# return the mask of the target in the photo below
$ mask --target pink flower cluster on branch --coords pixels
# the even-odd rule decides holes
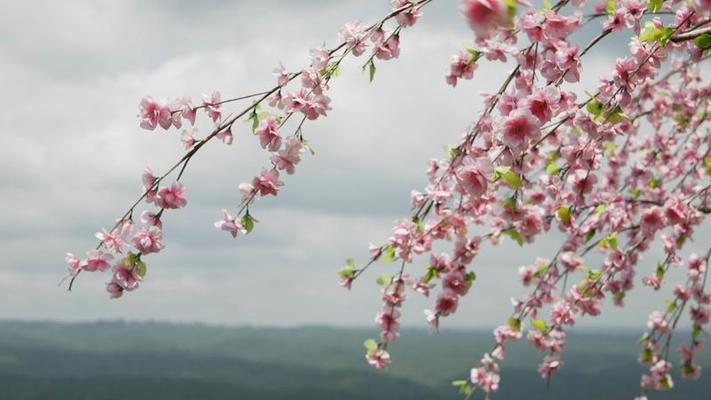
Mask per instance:
[[[331,49],[321,48],[311,49],[311,64],[298,72],[288,72],[281,64],[274,72],[277,82],[275,87],[266,91],[225,100],[218,91],[203,96],[201,103],[195,103],[188,96],[171,101],[146,97],[139,104],[139,125],[146,130],[189,128],[183,130],[180,138],[186,150],[185,154],[161,176],[155,176],[149,167],[144,174],[142,194],[117,221],[113,228],[97,234],[99,244],[82,259],[72,254],[67,255],[70,290],[81,271],[91,272],[112,270],[113,276],[106,288],[112,298],[117,298],[128,292],[138,288],[146,273],[145,255],[163,251],[163,219],[165,211],[183,208],[187,205],[184,186],[179,182],[193,156],[207,143],[216,139],[230,145],[234,142],[235,122],[241,119],[251,122],[252,132],[258,139],[260,146],[269,153],[270,166],[265,168],[248,183],[239,184],[243,197],[234,216],[223,209],[223,219],[214,223],[215,228],[228,232],[233,238],[242,233],[249,233],[257,221],[250,213],[249,207],[260,197],[277,196],[284,183],[280,174],[294,174],[303,152],[310,148],[303,134],[303,127],[306,121],[326,117],[331,107],[331,99],[326,95],[330,82],[339,70],[342,61],[349,55],[362,56],[370,47],[371,55],[366,64],[370,69],[371,82],[375,69],[375,60],[389,60],[399,57],[400,30],[414,24],[422,14],[422,9],[432,0],[392,0],[393,10],[375,24],[368,26],[355,22],[346,24],[339,33],[340,44]],[[202,114],[215,125],[213,129],[201,138],[195,126],[198,117]],[[225,109],[228,103],[253,99],[251,104],[236,112],[228,115]],[[141,227],[134,227],[134,212],[143,201],[156,207],[145,211],[140,215]],[[299,121],[292,135],[284,137],[281,132],[292,119]],[[170,185],[160,185],[177,170],[177,176]],[[300,77],[300,88],[292,90],[289,86]],[[395,21],[396,27],[390,31],[386,25],[391,20]]]
[[[709,10],[700,3],[662,6],[656,2],[630,0],[614,3],[607,11],[587,18],[606,17],[601,32],[582,48],[569,38],[585,23],[578,0],[571,15],[562,14],[568,0],[563,0],[544,10],[529,9],[517,14],[515,3],[495,0],[463,0],[461,9],[475,35],[474,46],[453,57],[446,80],[454,87],[460,79],[473,79],[477,60],[501,61],[513,59],[518,63],[496,94],[485,97],[485,109],[456,146],[450,146],[446,159],[431,161],[427,170],[429,184],[424,191],[412,191],[413,212],[409,219],[397,222],[387,244],[372,247],[373,255],[361,269],[352,262],[340,271],[341,285],[348,287],[377,261],[404,263],[400,277],[415,275],[410,266],[426,255],[424,274],[408,286],[427,297],[435,291],[433,309],[424,311],[427,322],[436,329],[444,318],[456,312],[459,298],[467,294],[476,277],[472,263],[484,243],[496,244],[506,235],[522,246],[555,229],[566,235],[556,255],[519,269],[523,285],[535,287],[529,296],[513,300],[514,311],[508,321],[494,330],[495,344],[465,380],[454,383],[468,396],[477,388],[489,394],[500,387],[499,363],[505,358],[506,343],[521,339],[530,323],[526,337],[532,346],[545,355],[537,371],[547,381],[563,366],[566,332],[580,317],[601,315],[603,299],[611,298],[617,306],[624,306],[625,295],[633,289],[641,257],[659,237],[668,253],[654,275],[641,278],[642,284],[659,289],[669,266],[679,264],[678,253],[710,212],[711,136],[708,122],[711,109],[711,86],[693,65],[708,58],[711,40],[704,30],[711,25]],[[579,82],[585,54],[610,34],[618,34],[625,29],[632,29],[628,55],[617,59],[610,78],[601,80],[597,90],[582,101],[564,85]],[[664,388],[670,366],[666,358],[641,381],[643,390]],[[698,375],[694,355],[700,347],[696,342],[680,349],[683,376]],[[704,285],[699,288],[677,288],[676,293],[697,293],[700,301],[691,320],[709,321]],[[586,267],[586,255],[595,249],[605,257],[599,268]],[[433,252],[436,242],[451,242],[449,253]],[[376,348],[383,353],[392,339],[382,340],[383,324]],[[569,289],[566,284],[578,275],[582,279]],[[519,40],[529,42],[522,50],[516,47]],[[654,14],[671,15],[669,23]],[[655,314],[655,320],[663,321],[668,315]],[[659,78],[663,67],[670,71]]]

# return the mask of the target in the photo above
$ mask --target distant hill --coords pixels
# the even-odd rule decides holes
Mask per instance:
[[[365,399],[369,400],[386,399],[461,399],[449,382],[464,377],[492,342],[489,332],[445,331],[436,336],[421,330],[406,330],[392,348],[395,363],[386,371],[375,371],[367,366],[363,357],[362,340],[378,333],[374,330],[310,327],[287,329],[242,327],[234,328],[182,324],[103,322],[83,324],[0,322],[0,399],[106,400],[111,399],[151,400],[214,399]],[[638,335],[629,333],[579,333],[570,335],[564,369],[554,378],[548,391],[535,369],[542,356],[523,343],[508,347],[502,374],[502,388],[494,399],[630,399],[639,393],[639,376],[645,369],[636,362]],[[711,399],[711,375],[704,376],[698,381],[684,381],[676,374],[676,388],[672,392],[650,395],[650,399]],[[711,350],[705,349],[702,357],[705,373],[711,374]]]

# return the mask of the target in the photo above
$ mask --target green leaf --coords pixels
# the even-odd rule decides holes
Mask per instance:
[[[666,45],[666,43],[674,32],[674,29],[670,27],[658,27],[651,21],[647,21],[644,28],[641,31],[639,35],[639,40],[643,42],[657,42],[662,45]]]
[[[467,380],[456,380],[451,382],[452,386],[460,388],[459,389],[460,394],[468,395],[466,396],[468,397],[475,389],[475,388],[471,386]]]
[[[704,51],[710,49],[711,49],[711,34],[708,33],[704,33],[694,39],[694,43],[701,49]]]
[[[615,0],[608,0],[606,4],[606,11],[607,15],[611,15],[614,14],[616,10],[617,4]]]
[[[555,161],[551,161],[546,164],[546,171],[548,175],[553,176],[557,175],[560,171],[561,170],[560,168]]]
[[[145,262],[139,259],[135,264],[136,268],[136,273],[142,278],[146,277],[145,276],[147,271],[147,267]]]
[[[351,278],[355,275],[356,269],[356,265],[354,260],[352,259],[347,259],[346,262],[346,266],[342,268],[338,271],[339,277],[342,279],[347,279]]]
[[[540,278],[544,276],[550,268],[550,264],[546,263],[546,264],[541,265],[536,271],[534,274],[535,277]]]
[[[395,250],[393,246],[391,245],[387,245],[383,250],[383,262],[387,263],[391,263],[395,261],[397,258],[395,254]]]
[[[586,243],[590,241],[596,234],[596,230],[595,229],[591,229],[591,230],[587,232],[585,239]]]
[[[368,65],[369,77],[369,82],[371,82],[371,84],[374,79],[375,74],[376,72],[376,66],[373,60],[371,59]]]
[[[124,262],[124,266],[127,267],[131,267],[135,265],[136,263],[140,258],[135,253],[131,252],[129,252]]]
[[[600,116],[601,115],[604,108],[604,106],[603,102],[596,98],[594,98],[586,104],[586,110],[592,115],[596,118]]]
[[[656,12],[660,10],[663,4],[664,0],[649,0],[647,7],[647,11],[652,13]]]
[[[508,236],[512,239],[516,241],[520,246],[523,246],[524,242],[524,240],[521,234],[514,228],[509,228],[507,229],[502,231],[502,233]]]
[[[254,227],[256,220],[248,213],[241,218],[241,224],[243,228],[244,228],[247,234],[251,233]]]
[[[599,216],[603,214],[607,211],[607,205],[605,204],[599,204],[596,208],[595,213],[598,217]]]
[[[620,120],[624,118],[625,119],[630,120],[631,118],[626,114],[623,111],[620,106],[617,106],[611,110],[607,111],[605,114],[605,120],[611,122],[612,124],[616,124],[620,122]]]
[[[472,57],[472,62],[476,62],[481,56],[482,52],[475,48],[473,48],[467,47],[466,50]]]
[[[422,221],[419,217],[413,217],[412,223],[413,222],[416,226],[417,232],[420,233],[424,233],[425,229],[424,223]]]
[[[477,276],[475,272],[473,271],[469,271],[465,276],[465,281],[470,284],[476,280]]]
[[[560,220],[563,224],[564,225],[570,225],[572,214],[571,212],[573,207],[564,205],[559,207],[557,211],[557,215]]]
[[[392,281],[392,277],[388,274],[384,273],[382,274],[376,278],[376,283],[381,286],[389,285]]]
[[[617,237],[617,233],[612,233],[608,235],[601,239],[600,243],[600,247],[605,248],[617,249],[618,244]]]
[[[666,311],[667,313],[671,313],[677,309],[678,307],[678,305],[676,301],[672,299],[667,299],[669,300],[665,300],[666,305],[667,303],[667,307]]]
[[[372,354],[376,352],[377,351],[379,347],[377,342],[374,339],[370,338],[366,340],[365,340],[363,344],[366,349],[368,354]]]
[[[513,329],[517,331],[521,331],[523,326],[522,327],[522,323],[520,319],[514,317],[510,317],[508,321],[508,325]]]
[[[523,185],[522,181],[519,175],[508,167],[499,166],[501,167],[496,167],[495,172],[497,180],[500,178],[504,180],[508,186],[516,189],[520,189]]]
[[[460,151],[458,147],[452,145],[449,145],[445,146],[445,151],[449,156],[450,159],[454,159],[459,155]]]
[[[629,192],[636,200],[641,195],[642,191],[640,188],[634,187],[636,188],[631,188],[630,187]]]
[[[531,321],[531,325],[536,329],[542,332],[546,332],[548,328],[548,327],[545,321],[540,319],[534,319]]]
[[[661,281],[663,280],[665,273],[666,272],[664,266],[660,263],[658,261],[656,271],[656,277]]]

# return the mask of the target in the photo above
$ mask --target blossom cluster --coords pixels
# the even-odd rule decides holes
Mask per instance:
[[[497,93],[485,97],[485,107],[458,143],[448,147],[447,158],[431,160],[427,169],[429,184],[423,191],[412,191],[412,214],[407,220],[395,222],[390,240],[376,249],[365,267],[348,266],[340,272],[342,286],[348,286],[376,261],[402,261],[404,274],[414,275],[411,264],[425,260],[424,274],[411,285],[413,291],[428,296],[439,286],[432,309],[425,310],[426,321],[436,329],[443,318],[456,312],[459,298],[466,295],[476,276],[472,264],[483,244],[497,245],[505,236],[523,246],[556,229],[566,236],[553,256],[518,269],[522,284],[533,289],[528,296],[514,299],[512,316],[494,331],[495,345],[472,370],[468,380],[454,382],[465,395],[478,388],[487,393],[496,391],[501,381],[499,364],[504,360],[507,343],[525,338],[544,355],[537,372],[546,380],[562,368],[567,332],[582,316],[601,316],[603,299],[611,298],[616,306],[624,306],[625,295],[634,288],[642,255],[661,239],[668,257],[657,265],[656,273],[640,278],[642,284],[659,290],[669,267],[681,264],[679,253],[710,212],[711,140],[707,124],[711,109],[711,86],[693,65],[706,59],[711,44],[709,11],[702,2],[668,5],[638,0],[600,3],[596,15],[582,15],[583,1],[560,1],[541,10],[521,1],[517,4],[500,0],[462,0],[461,9],[474,34],[474,45],[453,56],[445,81],[454,87],[463,79],[474,79],[477,62],[517,62]],[[696,377],[701,369],[694,361],[702,343],[698,337],[710,317],[704,278],[675,288],[674,313],[653,313],[647,345],[651,350],[652,370],[642,378],[641,391],[668,389],[671,385],[669,356],[655,347],[662,335],[672,335],[685,301],[694,298],[697,305],[688,307],[696,339],[679,349],[683,376]],[[608,36],[630,30],[629,54],[616,60],[612,74],[581,100],[570,85],[579,82],[586,53]],[[571,38],[584,24],[601,18],[600,33],[583,47]],[[604,259],[599,267],[587,267],[586,256],[594,250]],[[440,252],[439,241],[451,243],[451,252]],[[693,262],[696,277],[704,273],[697,260]]]
[[[400,34],[403,28],[413,26],[422,15],[422,8],[432,0],[392,0],[392,11],[375,24],[368,26],[355,22],[345,24],[338,34],[340,44],[331,49],[323,47],[311,49],[309,66],[297,72],[288,72],[281,63],[274,71],[276,86],[266,91],[236,98],[224,99],[219,91],[204,95],[199,102],[187,97],[170,100],[157,100],[151,97],[144,97],[139,104],[138,115],[140,127],[147,130],[182,130],[180,137],[186,153],[162,175],[156,177],[149,167],[142,176],[143,185],[142,194],[109,231],[104,230],[95,236],[100,240],[95,249],[88,252],[83,260],[68,253],[70,290],[79,273],[112,270],[113,275],[105,288],[112,298],[119,298],[126,292],[135,290],[146,275],[145,255],[163,251],[163,219],[165,211],[186,207],[185,190],[180,180],[193,156],[207,143],[216,139],[230,145],[235,141],[236,120],[245,119],[251,123],[252,131],[262,149],[269,153],[269,165],[250,181],[238,185],[243,197],[235,214],[223,209],[223,218],[214,223],[215,227],[228,233],[233,237],[252,231],[257,220],[250,213],[250,207],[258,198],[277,195],[284,184],[282,174],[294,174],[304,152],[310,149],[302,130],[304,122],[326,117],[331,108],[331,99],[327,94],[330,82],[336,75],[342,61],[349,55],[358,57],[371,52],[364,68],[369,68],[371,82],[375,71],[375,60],[389,60],[397,58],[400,52]],[[197,118],[203,114],[214,127],[202,137],[196,127]],[[240,111],[229,113],[224,109],[228,104],[251,99],[252,103]],[[301,118],[292,135],[284,135],[287,121]],[[134,227],[134,214],[142,203],[150,206],[140,214],[140,227]],[[180,171],[169,187],[160,185],[174,171]],[[391,29],[386,25],[392,20],[396,26]],[[299,82],[299,87],[293,88],[292,82]]]

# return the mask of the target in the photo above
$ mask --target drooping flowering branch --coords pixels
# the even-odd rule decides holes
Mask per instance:
[[[346,24],[339,33],[340,43],[331,49],[320,48],[311,50],[311,65],[297,72],[289,72],[281,65],[273,72],[277,79],[277,86],[263,92],[222,100],[219,91],[203,97],[202,104],[195,106],[190,98],[183,98],[172,101],[157,101],[149,97],[141,101],[139,115],[141,127],[147,130],[181,128],[188,123],[194,126],[200,111],[215,124],[212,131],[201,139],[196,129],[184,130],[181,139],[187,152],[162,174],[156,177],[149,167],[143,175],[143,191],[138,198],[109,230],[104,230],[96,235],[99,241],[95,249],[89,251],[83,260],[71,254],[66,255],[69,266],[69,291],[82,270],[90,272],[112,270],[113,278],[106,286],[113,299],[137,288],[146,273],[145,255],[161,251],[164,247],[162,235],[162,222],[165,211],[184,207],[188,204],[180,180],[193,157],[208,143],[217,139],[229,145],[234,141],[233,127],[238,120],[245,119],[252,124],[252,131],[259,139],[261,147],[270,153],[271,168],[266,168],[249,183],[240,184],[243,195],[235,217],[224,210],[224,218],[214,224],[218,228],[227,231],[234,237],[241,233],[249,233],[257,221],[249,212],[249,207],[260,197],[271,195],[276,196],[283,183],[280,179],[280,172],[293,174],[304,150],[310,150],[302,129],[306,121],[325,117],[330,109],[331,100],[326,94],[331,80],[336,75],[343,60],[350,55],[359,57],[371,47],[371,54],[367,62],[371,82],[375,71],[375,60],[389,60],[399,57],[400,33],[402,29],[413,25],[422,14],[421,9],[433,0],[393,0],[393,10],[376,23],[366,27],[358,22]],[[142,227],[134,230],[134,212],[144,201],[155,206],[156,211],[146,210],[141,215]],[[284,139],[280,132],[295,114],[301,115],[300,120],[292,135]],[[226,117],[225,104],[252,99],[250,104]],[[300,90],[286,92],[288,86],[298,78],[302,78]],[[175,181],[169,185],[161,184],[177,171]],[[392,20],[397,24],[393,31],[388,31],[385,24]],[[261,111],[267,104],[276,112]],[[117,258],[119,262],[112,266],[112,261]]]
[[[600,301],[609,294],[619,306],[632,288],[638,257],[649,248],[657,232],[669,228],[674,232],[661,238],[680,248],[709,211],[708,187],[698,185],[711,170],[708,122],[710,86],[691,68],[705,58],[711,46],[705,5],[679,6],[675,11],[659,2],[629,1],[605,3],[591,18],[606,16],[602,32],[581,50],[568,37],[583,24],[580,12],[566,17],[559,12],[569,3],[565,0],[543,11],[530,10],[516,16],[515,4],[492,0],[462,1],[464,13],[476,35],[475,47],[454,56],[446,80],[454,87],[460,79],[472,79],[479,59],[506,61],[509,55],[519,62],[495,95],[488,97],[485,109],[457,146],[451,147],[447,159],[431,161],[428,173],[430,184],[424,192],[412,192],[413,213],[408,220],[398,221],[387,244],[372,247],[372,256],[362,269],[352,262],[340,271],[341,285],[348,287],[377,261],[412,263],[417,255],[431,255],[423,276],[412,281],[404,268],[393,277],[382,276],[384,307],[376,319],[381,329],[380,341],[368,340],[366,358],[377,367],[385,367],[391,360],[386,348],[397,335],[397,320],[406,292],[399,290],[393,300],[393,281],[402,286],[403,275],[414,291],[428,296],[439,280],[442,288],[431,310],[425,310],[426,319],[436,330],[441,318],[456,312],[458,299],[468,293],[476,276],[469,267],[484,241],[496,244],[503,234],[522,245],[551,230],[554,221],[567,237],[554,257],[520,269],[525,285],[536,282],[536,289],[526,298],[517,300],[512,317],[495,331],[496,345],[471,372],[471,379],[455,382],[468,396],[478,387],[488,394],[499,388],[499,362],[504,359],[504,343],[521,338],[526,320],[530,319],[529,341],[537,348],[548,353],[538,370],[547,380],[563,365],[560,356],[566,342],[563,327],[574,324],[576,317],[601,314]],[[603,79],[596,92],[577,104],[575,94],[560,87],[565,83],[579,82],[582,57],[606,37],[627,27],[634,30],[629,57],[617,59],[612,79]],[[599,270],[583,266],[585,254],[599,248],[607,257]],[[660,79],[654,80],[672,51],[689,54],[687,61],[673,60],[670,71]],[[563,294],[568,280],[575,272],[584,272],[585,279],[559,297],[555,292],[561,282]],[[433,253],[433,243],[444,240],[454,243],[450,254]],[[645,14],[674,14],[674,23],[667,25],[657,17],[644,21]],[[513,46],[524,32],[530,44],[520,51]],[[489,234],[469,236],[477,226],[490,226]],[[545,305],[553,307],[548,321],[538,318]],[[668,257],[659,270],[662,275],[674,258]],[[659,286],[652,277],[644,277],[643,284]],[[669,82],[674,75],[680,75],[679,82]],[[499,119],[492,118],[494,109],[499,110]],[[617,138],[625,138],[618,148]]]

